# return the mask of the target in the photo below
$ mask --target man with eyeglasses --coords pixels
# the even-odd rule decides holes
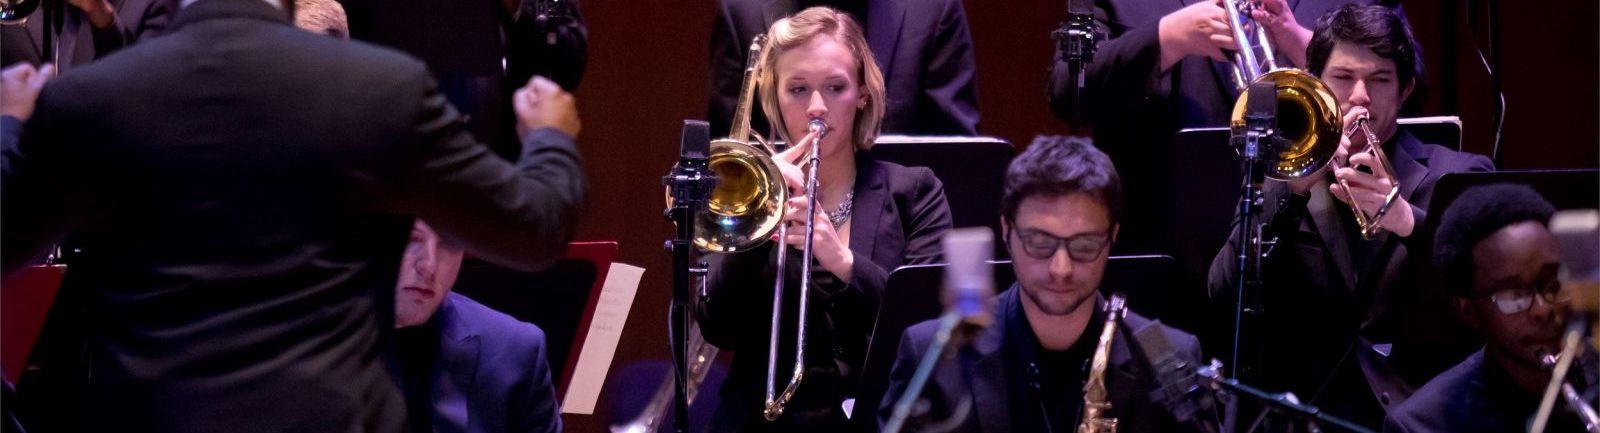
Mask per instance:
[[[1559,352],[1559,340],[1566,318],[1568,297],[1561,292],[1557,274],[1561,267],[1556,241],[1546,225],[1555,209],[1533,189],[1522,185],[1498,184],[1468,188],[1444,213],[1434,242],[1435,264],[1444,277],[1457,315],[1484,337],[1484,347],[1454,367],[1433,379],[1390,413],[1385,423],[1385,432],[1497,432],[1524,431],[1551,376],[1541,363],[1541,357]],[[1583,432],[1576,417],[1558,404],[1546,432]],[[1597,373],[1593,351],[1588,353],[1572,369],[1583,383],[1595,383]]]
[[[1008,165],[1002,201],[1002,232],[1018,281],[996,297],[993,322],[940,367],[923,394],[931,408],[921,420],[943,420],[964,409],[957,406],[970,399],[974,404],[955,432],[1069,432],[1075,430],[1081,412],[1084,381],[1104,323],[1106,299],[1097,292],[1123,215],[1120,177],[1108,157],[1086,139],[1075,137],[1040,137]],[[1105,378],[1112,409],[1105,415],[1119,419],[1120,432],[1159,432],[1184,431],[1189,427],[1177,423],[1166,409],[1151,400],[1151,372],[1132,356],[1126,336],[1152,326],[1161,328],[1179,356],[1196,363],[1201,355],[1196,337],[1151,321],[1129,310],[1120,325],[1129,332],[1115,334]],[[938,323],[928,320],[905,331],[879,414],[880,423],[885,422],[931,342]]]

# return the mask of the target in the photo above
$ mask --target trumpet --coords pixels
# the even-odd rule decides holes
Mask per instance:
[[[1381,221],[1392,207],[1399,195],[1400,185],[1394,175],[1393,170],[1375,135],[1369,128],[1369,115],[1361,114],[1345,132],[1343,136],[1352,137],[1352,147],[1357,133],[1362,140],[1362,150],[1353,153],[1365,153],[1371,155],[1378,162],[1378,166],[1373,168],[1381,171],[1380,175],[1391,180],[1391,187],[1385,196],[1384,202],[1376,209],[1368,213],[1357,200],[1351,199],[1349,203],[1363,239],[1370,240],[1377,236],[1384,230]],[[1341,179],[1337,182],[1347,191],[1351,191],[1347,181]],[[1348,156],[1342,165],[1348,166]]]

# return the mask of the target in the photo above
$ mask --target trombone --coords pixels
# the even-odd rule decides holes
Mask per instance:
[[[820,144],[813,145],[806,156],[805,190],[809,203],[804,225],[805,237],[800,258],[801,274],[793,369],[787,384],[779,391],[776,386],[778,352],[789,248],[781,243],[788,233],[788,224],[783,223],[789,192],[782,174],[773,159],[779,154],[770,142],[751,130],[750,121],[753,100],[766,51],[766,37],[763,33],[752,39],[740,94],[729,135],[712,141],[707,166],[720,180],[708,199],[705,211],[695,216],[695,246],[702,251],[716,253],[742,253],[758,247],[776,233],[778,238],[777,277],[774,283],[767,379],[763,417],[772,422],[780,417],[804,378],[804,363],[815,214],[818,203],[817,173],[820,162]],[[640,426],[652,426],[660,420],[669,406],[660,397],[670,395],[658,390],[656,399],[632,425],[612,429],[622,432]],[[702,364],[715,356],[716,350],[699,341],[700,347],[686,347]],[[698,388],[709,368],[691,368],[687,388]],[[811,119],[807,127],[820,140],[830,129],[821,119]]]
[[[1252,18],[1251,13],[1258,5],[1258,0],[1223,0],[1237,48],[1232,54],[1234,80],[1241,92],[1254,82],[1268,80],[1276,84],[1279,114],[1277,130],[1284,139],[1283,145],[1263,153],[1267,164],[1266,176],[1277,180],[1288,181],[1312,175],[1331,162],[1339,146],[1340,139],[1360,132],[1364,133],[1364,152],[1375,156],[1383,175],[1394,180],[1393,170],[1368,124],[1368,117],[1363,115],[1347,130],[1341,128],[1342,114],[1336,100],[1324,82],[1303,70],[1279,67],[1274,58],[1272,46],[1265,28]],[[1373,212],[1368,212],[1352,199],[1350,204],[1363,239],[1371,240],[1384,230],[1380,222],[1398,197],[1400,186],[1396,181],[1387,194],[1384,203]],[[1237,100],[1230,123],[1237,134],[1245,127],[1244,114],[1248,94],[1242,93]],[[1348,183],[1340,179],[1339,184],[1349,191]]]
[[[1399,195],[1400,185],[1395,177],[1394,172],[1374,133],[1369,129],[1369,116],[1362,113],[1345,133],[1345,137],[1352,137],[1361,132],[1363,149],[1353,153],[1365,153],[1370,155],[1379,163],[1375,170],[1381,170],[1383,176],[1392,180],[1391,189],[1386,193],[1384,201],[1378,208],[1371,212],[1367,212],[1358,201],[1352,197],[1349,203],[1363,239],[1371,240],[1383,231],[1381,222]],[[1350,187],[1347,181],[1339,178],[1338,182],[1348,193]],[[1348,166],[1348,158],[1341,164]]]

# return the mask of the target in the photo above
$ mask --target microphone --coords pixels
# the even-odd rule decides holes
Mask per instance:
[[[994,321],[988,305],[994,293],[993,267],[989,262],[992,258],[993,232],[985,226],[950,230],[941,240],[946,260],[944,296],[948,313],[953,313],[959,316],[964,328],[985,328]]]
[[[1177,422],[1192,424],[1204,432],[1216,432],[1215,421],[1208,418],[1216,404],[1210,388],[1206,387],[1196,372],[1197,367],[1179,355],[1166,337],[1162,326],[1146,326],[1134,334],[1134,353],[1141,356],[1154,376],[1155,388],[1151,393],[1151,399],[1170,410]]]
[[[993,232],[985,226],[949,230],[941,240],[947,262],[944,286],[945,311],[938,320],[938,326],[928,350],[924,354],[902,394],[896,399],[889,418],[884,424],[882,433],[899,433],[911,414],[912,409],[937,366],[949,349],[954,338],[957,347],[970,341],[976,330],[989,325],[992,321],[988,306],[993,289],[992,267],[988,262],[992,254]],[[960,408],[956,413],[965,413]]]

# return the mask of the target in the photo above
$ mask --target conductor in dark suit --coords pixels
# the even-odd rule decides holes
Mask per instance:
[[[1444,276],[1454,312],[1483,336],[1485,345],[1462,362],[1427,383],[1410,398],[1389,413],[1383,431],[1405,433],[1481,433],[1525,431],[1552,376],[1540,358],[1560,352],[1560,339],[1569,313],[1570,293],[1563,293],[1558,274],[1562,266],[1557,241],[1546,225],[1556,209],[1533,189],[1523,185],[1499,184],[1468,188],[1443,213],[1434,245],[1436,270]],[[1593,350],[1580,350],[1568,378],[1580,390],[1593,387],[1599,373]],[[1568,406],[1557,401],[1545,432],[1581,432],[1584,427]]]
[[[791,190],[785,218],[790,227],[780,246],[789,249],[786,280],[786,324],[780,335],[793,336],[799,290],[811,290],[804,380],[781,417],[770,423],[762,418],[773,286],[776,277],[774,241],[743,252],[711,256],[705,292],[695,313],[706,341],[735,354],[709,429],[713,431],[786,431],[809,432],[848,428],[844,402],[852,398],[881,296],[891,270],[903,265],[936,263],[941,260],[939,240],[952,223],[941,183],[927,168],[910,168],[870,158],[865,151],[874,143],[884,111],[883,81],[859,26],[847,14],[818,6],[775,23],[769,33],[769,53],[760,97],[770,121],[785,140],[797,144],[774,158]],[[819,195],[813,237],[813,288],[799,287],[799,247],[805,240],[806,199],[799,165],[813,146],[821,147],[817,191]],[[794,344],[779,341],[780,365],[791,365]],[[824,137],[806,131],[810,119],[823,119],[829,126]],[[783,374],[776,386],[787,384]]]
[[[1415,368],[1420,341],[1402,333],[1401,319],[1426,312],[1410,302],[1426,284],[1427,266],[1409,258],[1428,249],[1416,231],[1426,219],[1435,183],[1445,173],[1493,170],[1489,159],[1427,143],[1397,128],[1396,114],[1424,76],[1418,48],[1405,21],[1393,10],[1378,6],[1346,5],[1319,20],[1308,54],[1309,69],[1328,84],[1344,113],[1346,131],[1360,116],[1369,116],[1369,128],[1394,168],[1392,175],[1383,172],[1371,154],[1350,151],[1353,139],[1363,149],[1368,139],[1359,131],[1343,140],[1328,169],[1292,182],[1269,181],[1265,186],[1264,217],[1278,242],[1262,265],[1264,382],[1271,389],[1289,390],[1325,411],[1367,425],[1378,425],[1386,407],[1405,399],[1416,386],[1438,372]],[[1210,272],[1210,291],[1216,306],[1235,305],[1237,232],[1216,256]],[[1362,238],[1349,204],[1354,199],[1369,213],[1379,208],[1393,184],[1399,183],[1399,195],[1380,222],[1384,230],[1371,239]]]
[[[927,135],[976,135],[979,119],[976,90],[976,69],[970,33],[962,2],[958,0],[719,0],[711,35],[711,92],[707,114],[715,137],[727,133],[735,108],[751,40],[777,20],[808,7],[827,6],[849,13],[858,23],[862,23],[877,66],[883,73],[886,90],[886,103],[882,129],[885,133]],[[767,135],[768,127],[757,114],[753,129]]]
[[[61,403],[63,430],[282,432],[286,431],[401,431],[405,419],[401,398],[383,360],[393,325],[394,289],[402,250],[414,217],[432,222],[442,236],[491,261],[534,270],[556,261],[574,227],[586,190],[573,140],[580,127],[572,97],[546,80],[536,80],[517,95],[524,148],[515,163],[494,156],[462,129],[459,116],[438,92],[422,63],[393,51],[294,29],[277,2],[258,0],[200,0],[180,11],[172,32],[73,71],[46,85],[26,125],[7,124],[0,195],[5,223],[0,258],[6,274],[37,260],[69,231],[91,249],[69,272],[61,293],[73,293],[82,309],[83,356],[69,359],[71,401]]]
[[[545,350],[546,339],[542,330],[452,291],[465,253],[460,247],[443,240],[428,224],[417,220],[403,256],[396,292],[397,363],[401,386],[406,396],[411,431],[494,433],[559,433],[562,429],[558,403]]]
[[[944,358],[922,395],[932,406],[926,417],[941,421],[960,411],[957,405],[969,400],[974,407],[953,432],[1068,432],[1076,430],[1083,400],[1088,361],[1093,357],[1105,321],[1105,300],[1098,291],[1112,244],[1118,236],[1122,204],[1119,176],[1108,158],[1083,138],[1038,139],[1007,168],[1003,206],[1002,230],[1018,281],[1000,294],[995,302],[993,323],[979,331],[970,344],[954,349],[955,356]],[[1132,353],[1127,335],[1156,326],[1172,344],[1179,357],[1194,365],[1200,360],[1198,339],[1128,311],[1121,324],[1127,332],[1114,333],[1104,378],[1111,408],[1106,416],[1117,419],[1119,432],[1182,432],[1190,427],[1176,423],[1168,410],[1150,399],[1154,373]],[[880,423],[887,421],[896,400],[904,393],[918,364],[928,351],[938,325],[936,319],[914,325],[903,334],[886,394],[877,414]]]
[[[1170,220],[1174,190],[1173,167],[1186,161],[1174,161],[1174,134],[1184,128],[1227,126],[1238,93],[1231,62],[1225,51],[1237,50],[1223,6],[1214,0],[1095,0],[1096,19],[1110,38],[1099,43],[1091,63],[1086,66],[1081,118],[1092,125],[1096,145],[1108,152],[1122,171],[1130,207],[1127,234],[1118,244],[1120,252],[1172,252],[1179,222]],[[1255,16],[1265,27],[1282,66],[1305,68],[1304,54],[1315,20],[1326,12],[1353,0],[1264,0]],[[1050,72],[1050,105],[1061,120],[1070,122],[1074,83],[1059,48]]]
[[[158,36],[167,26],[178,2],[174,0],[63,0],[60,33],[47,38],[47,24],[43,11],[36,11],[20,25],[0,26],[0,66],[8,66],[21,62],[37,65],[52,63],[63,71],[91,62],[142,39]],[[45,45],[48,39],[52,43],[48,50]],[[41,8],[50,6],[48,1]]]

